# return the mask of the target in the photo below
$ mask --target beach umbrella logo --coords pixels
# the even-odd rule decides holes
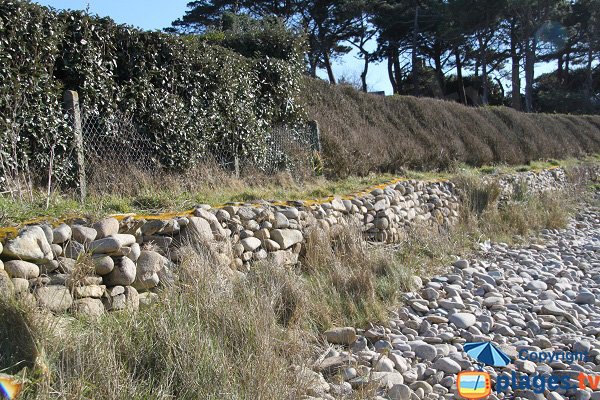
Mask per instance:
[[[465,343],[463,346],[463,350],[471,357],[481,364],[496,367],[504,367],[511,363],[510,357],[503,352],[491,342],[478,342],[474,343]]]

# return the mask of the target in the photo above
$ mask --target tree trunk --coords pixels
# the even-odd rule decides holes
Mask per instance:
[[[331,84],[335,85],[337,83],[336,82],[332,67],[329,53],[330,52],[326,51],[323,53],[324,61],[330,83]]]
[[[418,45],[418,41],[419,23],[418,23],[420,7],[417,5],[415,12],[413,32],[412,47],[412,76],[414,95],[419,97],[419,75],[418,56],[417,51]]]
[[[564,71],[564,53],[560,53],[557,58],[557,78],[560,83],[563,83]]]
[[[366,93],[368,92],[367,81],[367,77],[369,66],[369,55],[367,51],[362,50],[362,52],[364,59],[364,65],[362,73],[361,72],[362,91]]]
[[[394,76],[398,93],[401,93],[402,89],[402,74],[398,50],[396,47],[394,50],[393,66],[394,64]]]
[[[387,57],[388,63],[388,73],[389,79],[393,89],[393,94],[399,94],[399,89],[396,82],[394,74],[394,53],[391,48],[390,50],[389,48]]]
[[[482,38],[478,36],[478,41],[481,54],[482,81],[482,87],[483,91],[482,98],[482,104],[485,106],[489,104],[489,92],[487,66],[487,57],[486,46]]]
[[[537,40],[534,35],[534,37],[526,41],[525,71],[525,80],[526,84],[525,89],[525,112],[533,112],[534,108],[533,99],[533,84],[535,73],[535,60],[536,54]]]
[[[318,63],[316,58],[312,54],[308,53],[308,58],[310,75],[311,77],[316,78],[317,76],[317,65]]]
[[[466,96],[463,79],[462,72],[462,62],[458,45],[454,45],[455,64],[456,62],[457,77],[458,91],[459,99],[462,104],[467,104]]]
[[[434,59],[436,76],[441,93],[443,98],[445,94],[445,82],[441,59],[442,55],[440,49],[440,45],[438,40],[436,40],[435,55]]]
[[[586,74],[585,95],[587,102],[591,107],[592,104],[593,82],[593,71],[592,67],[593,61],[593,53],[592,40],[590,40],[588,52],[588,57],[586,69]]]
[[[512,71],[512,106],[514,110],[520,111],[522,110],[521,99],[521,90],[520,67],[520,62],[521,58],[518,52],[518,41],[516,33],[516,29],[514,21],[511,25],[511,41],[510,45],[511,47],[510,51],[511,55]]]

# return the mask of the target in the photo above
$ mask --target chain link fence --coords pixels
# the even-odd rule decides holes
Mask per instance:
[[[130,116],[117,112],[109,116],[96,114],[82,109],[80,115],[80,128],[77,128],[76,113],[69,113],[68,123],[75,132],[80,131],[82,150],[85,168],[85,179],[96,188],[107,188],[119,180],[122,175],[131,171],[153,174],[164,170],[155,156],[155,145],[150,137],[141,134]],[[282,126],[274,127],[266,139],[268,151],[260,157],[245,157],[236,154],[235,150],[222,146],[215,148],[208,152],[198,154],[198,162],[211,160],[222,168],[238,175],[260,171],[264,173],[275,173],[281,171],[289,171],[300,176],[305,176],[319,171],[314,162],[320,160],[320,140],[317,122],[310,122],[303,126]]]

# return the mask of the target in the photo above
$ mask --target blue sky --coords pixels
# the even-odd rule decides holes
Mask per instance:
[[[60,9],[86,9],[88,5],[91,13],[110,17],[119,23],[124,23],[150,30],[161,29],[170,25],[172,21],[184,15],[189,0],[35,0],[36,3]],[[351,53],[335,61],[334,72],[337,79],[347,75],[359,81],[363,62],[356,57],[356,53]],[[368,78],[369,91],[384,91],[391,95],[391,86],[388,79],[386,63],[370,64]],[[536,75],[543,72],[547,72],[550,68],[546,65],[536,70]],[[319,76],[327,78],[325,71],[319,71]],[[507,92],[511,87],[506,87]]]

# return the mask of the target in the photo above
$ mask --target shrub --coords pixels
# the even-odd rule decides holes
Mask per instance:
[[[275,57],[268,57],[259,51],[247,55],[255,58],[248,58],[222,46],[210,44],[195,36],[180,36],[142,31],[123,25],[118,25],[110,19],[93,17],[78,11],[55,12],[27,1],[0,2],[0,36],[6,39],[0,43],[0,57],[3,79],[0,84],[0,132],[13,140],[0,140],[0,150],[4,159],[9,159],[16,142],[19,163],[46,169],[50,161],[49,148],[55,147],[57,174],[68,176],[73,164],[69,159],[72,133],[66,123],[61,106],[62,90],[76,90],[87,113],[108,117],[117,111],[131,116],[140,133],[152,139],[154,154],[163,166],[181,171],[216,150],[227,160],[235,155],[260,165],[270,145],[270,130],[276,125],[300,123],[303,115],[295,99],[299,92],[299,80],[302,74],[301,49],[296,43],[286,43]],[[273,42],[263,42],[251,35],[239,45],[255,40],[265,46],[272,46]],[[226,40],[234,40],[226,35],[224,42],[234,48],[238,48]],[[271,40],[284,40],[280,34]]]

